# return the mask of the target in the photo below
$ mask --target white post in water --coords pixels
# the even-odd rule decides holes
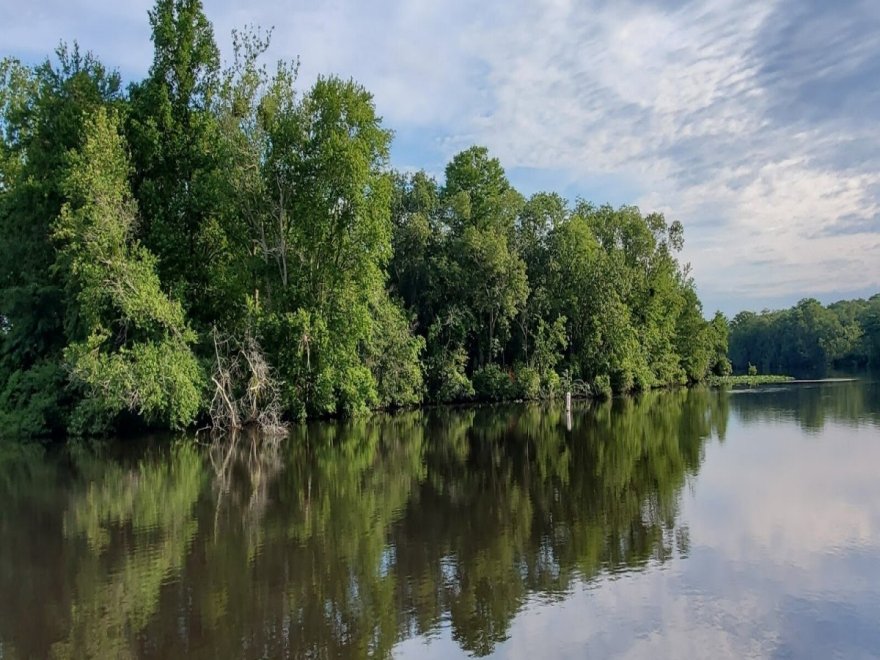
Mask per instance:
[[[566,427],[568,431],[572,430],[571,402],[571,393],[570,391],[566,393],[565,402],[566,400]]]

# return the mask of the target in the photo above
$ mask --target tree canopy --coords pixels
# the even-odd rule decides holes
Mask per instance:
[[[851,368],[880,365],[880,293],[868,299],[844,300],[825,306],[815,299],[804,299],[789,309],[756,313],[746,311],[736,315],[730,325],[730,359],[737,370],[745,371],[750,365],[765,373],[777,372],[792,373],[820,373],[831,367]]]
[[[474,146],[452,156],[441,182],[422,172],[403,174],[389,167],[392,133],[378,116],[372,95],[355,81],[324,75],[305,90],[297,85],[298,61],[264,65],[270,34],[252,30],[233,33],[233,59],[224,66],[200,0],[158,0],[149,15],[155,53],[147,77],[123,89],[119,75],[76,47],[60,47],[56,58],[33,68],[6,58],[0,72],[0,434],[21,435],[105,432],[122,424],[169,428],[204,422],[219,405],[270,400],[288,421],[311,416],[359,414],[374,409],[450,401],[553,397],[566,389],[596,396],[691,382],[728,371],[726,319],[706,320],[688,267],[677,259],[683,243],[682,224],[628,205],[614,209],[544,191],[527,198],[513,187],[501,163],[485,147]]]

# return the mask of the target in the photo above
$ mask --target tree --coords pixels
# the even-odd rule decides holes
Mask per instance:
[[[549,264],[551,257],[549,246],[549,239],[552,231],[566,220],[569,214],[565,200],[556,193],[536,193],[525,203],[516,221],[515,249],[525,265],[529,291],[527,300],[520,310],[516,320],[520,332],[518,337],[520,354],[526,362],[530,362],[530,348],[539,324],[549,319],[552,293],[548,289]]]
[[[86,136],[82,148],[70,155],[70,171],[63,186],[68,198],[55,225],[54,238],[60,244],[58,265],[69,274],[66,289],[66,332],[72,342],[64,351],[73,383],[84,388],[84,396],[75,413],[73,426],[76,431],[101,431],[123,411],[135,412],[149,423],[158,422],[176,429],[191,424],[200,408],[203,384],[200,367],[189,347],[196,337],[187,326],[182,307],[162,293],[153,256],[132,238],[137,210],[128,187],[129,165],[118,130],[118,119],[100,108],[86,124]]]
[[[243,230],[258,257],[250,306],[266,350],[273,356],[278,374],[285,383],[286,405],[295,415],[360,412],[380,402],[374,375],[366,363],[365,345],[375,340],[374,325],[388,320],[385,330],[401,327],[388,314],[377,320],[373,311],[386,309],[385,268],[391,252],[390,179],[386,172],[390,135],[376,115],[371,96],[359,84],[334,78],[322,78],[300,99],[293,89],[295,66],[282,65],[271,79],[259,70],[249,53],[257,52],[252,41],[241,71],[231,78],[224,104],[231,116],[223,125],[226,145],[237,145],[245,157],[232,164],[232,180],[246,193],[241,199]]]
[[[392,408],[418,405],[424,398],[424,383],[421,356],[425,346],[424,337],[413,334],[411,321],[402,309],[382,291],[377,294],[377,300],[371,305],[373,318],[371,333],[365,347],[365,360],[376,384],[379,407]]]
[[[875,295],[868,302],[859,316],[858,321],[863,332],[864,353],[868,363],[875,366],[880,364],[880,295]]]
[[[728,357],[729,345],[729,325],[725,316],[718,310],[710,323],[711,330],[712,352],[712,356],[710,360],[710,369],[715,375],[722,376],[726,376],[732,374],[732,364]]]
[[[551,240],[550,288],[554,303],[553,313],[568,318],[569,350],[569,368],[579,377],[592,381],[601,376],[611,378],[617,391],[627,391],[633,387],[637,378],[643,381],[649,378],[646,364],[639,348],[637,334],[631,319],[631,313],[622,296],[621,279],[625,276],[615,258],[602,250],[595,237],[586,218],[576,213],[552,233]]]
[[[449,288],[444,292],[448,299],[465,308],[473,323],[466,331],[477,365],[482,366],[502,354],[510,324],[526,301],[528,288],[524,263],[512,246],[515,218],[524,200],[510,186],[498,161],[489,157],[486,148],[474,147],[455,156],[446,169],[446,183],[442,193],[449,232],[445,242],[445,261],[442,266]]]
[[[699,382],[705,378],[717,361],[717,339],[715,333],[715,327],[706,322],[703,316],[702,307],[692,283],[684,289],[684,303],[677,320],[676,335],[676,349],[679,356],[681,368],[685,376],[689,382]]]
[[[233,31],[234,61],[221,71],[214,35],[200,0],[156,0],[149,17],[154,49],[149,75],[122,94],[118,76],[76,49],[60,48],[58,62],[33,68],[5,59],[0,70],[0,428],[19,435],[107,428],[126,420],[163,427],[186,425],[203,406],[203,366],[216,376],[210,411],[225,397],[248,412],[229,416],[283,426],[285,418],[356,413],[433,401],[548,396],[565,380],[583,393],[641,390],[726,372],[727,327],[723,317],[707,323],[688,267],[677,260],[683,244],[682,224],[631,206],[599,206],[546,191],[524,199],[486,147],[473,146],[452,157],[440,182],[423,172],[405,175],[388,170],[391,133],[382,123],[369,92],[354,81],[322,76],[303,94],[297,87],[298,60],[281,62],[271,71],[264,63],[271,34],[257,30]],[[808,303],[789,313],[733,320],[730,353],[775,364],[849,361],[860,365],[876,357],[873,306],[860,301],[827,309]]]
[[[362,361],[358,346],[370,336],[372,325],[370,301],[385,285],[384,267],[390,255],[390,182],[385,170],[391,133],[381,127],[370,96],[361,86],[335,78],[321,78],[303,99],[301,110],[274,118],[270,131],[271,144],[266,163],[269,181],[288,177],[289,187],[284,199],[290,223],[287,243],[290,255],[289,290],[281,303],[286,309],[306,311],[318,325],[326,328],[328,340],[319,350],[311,352],[311,365],[299,365],[290,382],[303,381],[306,405],[323,412],[358,412],[375,403],[377,396],[373,377]]]
[[[421,329],[429,327],[438,308],[443,302],[441,274],[437,259],[441,251],[444,239],[441,231],[439,213],[440,209],[439,190],[438,184],[423,171],[410,175],[396,174],[393,178],[391,210],[392,226],[392,254],[389,265],[389,289],[401,297],[406,306],[416,312]]]
[[[236,278],[228,272],[235,267],[229,261],[228,239],[219,220],[219,191],[223,177],[215,150],[218,134],[213,108],[218,92],[219,55],[210,22],[205,17],[200,0],[158,0],[149,14],[154,50],[153,62],[146,80],[129,88],[131,108],[126,127],[134,164],[133,189],[144,218],[138,232],[147,248],[157,256],[160,279],[175,291],[194,320],[202,327],[225,314],[227,308],[225,282]]]
[[[80,148],[84,138],[84,118],[100,107],[120,104],[120,80],[90,54],[82,54],[76,44],[71,48],[61,45],[56,52],[57,62],[47,61],[32,69],[12,60],[5,60],[0,68],[0,124],[3,133],[0,163],[0,314],[3,326],[0,336],[0,426],[10,435],[43,435],[63,432],[73,400],[66,387],[67,378],[61,364],[61,354],[67,342],[63,305],[65,277],[55,266],[55,251],[51,230],[65,200],[64,186],[68,150]]]
[[[832,365],[847,361],[851,364],[867,361],[867,357],[859,359],[859,353],[865,354],[863,318],[857,310],[862,307],[858,304],[855,309],[849,309],[841,302],[825,308],[816,299],[803,299],[790,309],[774,311],[765,310],[759,314],[744,311],[735,316],[730,327],[730,357],[735,369],[744,370],[749,363],[753,363],[765,373],[782,372],[822,372]]]
[[[511,186],[498,159],[490,157],[487,148],[475,146],[457,154],[447,166],[445,172],[445,183],[442,194],[446,207],[448,225],[454,233],[460,233],[467,226],[483,229],[494,227],[512,235],[516,215],[522,204],[522,198]]]

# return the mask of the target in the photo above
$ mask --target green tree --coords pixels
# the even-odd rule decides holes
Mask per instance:
[[[63,184],[67,171],[67,153],[83,144],[86,118],[97,108],[120,104],[120,80],[90,54],[82,54],[75,44],[71,49],[63,45],[56,50],[57,62],[47,61],[32,69],[10,59],[0,64],[0,128],[2,132],[0,163],[0,359],[0,433],[13,436],[54,434],[64,431],[73,398],[68,394],[60,356],[67,342],[63,305],[65,277],[55,266],[55,250],[51,232],[65,199]]]
[[[224,144],[235,157],[229,161],[230,178],[240,194],[238,204],[245,222],[242,230],[257,257],[250,260],[254,289],[249,306],[263,342],[284,384],[286,405],[295,417],[307,414],[356,413],[376,405],[410,404],[420,386],[411,358],[419,346],[411,343],[379,358],[374,350],[392,337],[379,338],[379,328],[399,339],[410,330],[385,297],[386,265],[391,255],[390,178],[386,172],[390,133],[382,127],[369,93],[354,82],[322,77],[301,99],[294,91],[295,65],[282,64],[271,78],[256,62],[263,45],[252,37],[243,37],[238,69],[231,71],[224,86]],[[400,382],[380,395],[372,365],[390,369],[394,357],[403,361],[392,366],[400,374],[408,373],[409,387]]]
[[[378,299],[371,305],[373,320],[370,337],[365,347],[365,360],[376,383],[379,406],[385,408],[417,405],[422,402],[424,395],[424,381],[421,355],[425,346],[424,338],[412,333],[412,323],[403,310],[382,291],[378,295]]]
[[[825,308],[816,299],[803,299],[790,309],[773,311],[766,310],[760,313],[742,312],[735,316],[730,327],[730,357],[735,369],[744,370],[750,362],[766,373],[781,372],[821,372],[833,365],[844,361],[860,363],[858,354],[865,351],[863,318],[858,310],[862,309],[860,304],[848,310],[841,302]]]
[[[689,382],[698,382],[704,379],[716,363],[719,338],[716,337],[716,326],[706,322],[703,316],[701,303],[698,298],[693,284],[689,283],[684,289],[684,303],[678,317],[676,331],[676,348],[684,374]]]
[[[204,14],[201,0],[157,0],[149,15],[154,51],[153,60],[147,79],[129,89],[131,107],[126,128],[134,165],[133,189],[142,213],[139,235],[148,249],[157,256],[160,279],[174,291],[198,325],[203,327],[224,316],[229,308],[226,287],[230,280],[235,281],[228,245],[229,239],[220,220],[220,190],[224,177],[215,147],[219,137],[213,108],[218,93],[219,57],[211,25]]]
[[[550,289],[553,293],[554,313],[567,318],[569,325],[569,365],[575,374],[589,381],[601,376],[610,377],[617,391],[627,391],[633,387],[637,378],[641,381],[649,380],[648,367],[638,344],[638,335],[632,322],[631,313],[623,298],[620,279],[615,276],[621,266],[600,247],[586,218],[576,213],[552,233],[551,242]]]
[[[519,331],[517,338],[522,359],[529,363],[533,341],[537,340],[536,333],[540,324],[549,320],[552,294],[548,289],[549,264],[551,257],[549,246],[549,239],[553,230],[564,222],[569,214],[565,200],[556,193],[537,193],[526,201],[516,221],[515,248],[525,265],[529,291],[527,299],[520,310],[516,320]]]
[[[162,292],[152,255],[132,239],[137,210],[128,188],[129,165],[115,117],[100,108],[86,124],[86,137],[82,148],[70,156],[70,170],[64,185],[67,199],[53,233],[60,246],[57,266],[68,272],[66,330],[71,342],[64,352],[75,385],[81,385],[86,392],[74,418],[73,429],[80,431],[102,430],[122,411],[136,412],[147,422],[182,428],[192,422],[200,408],[203,384],[201,370],[189,346],[196,338],[187,326],[182,307]]]
[[[718,310],[710,323],[711,329],[711,337],[713,354],[710,360],[710,368],[715,375],[722,376],[730,375],[732,371],[732,367],[731,362],[728,357],[729,345],[729,325],[725,316]]]
[[[486,148],[474,147],[455,156],[446,169],[446,181],[443,192],[449,230],[446,245],[446,279],[451,285],[445,293],[447,299],[465,308],[471,321],[466,340],[472,344],[477,366],[483,366],[503,353],[511,324],[527,299],[528,285],[524,263],[513,247],[515,218],[524,200],[510,185],[498,160],[489,157]]]
[[[872,366],[880,365],[880,294],[872,297],[865,306],[859,317],[858,321],[863,332],[864,352],[867,360]]]
[[[677,261],[684,241],[682,224],[631,206],[596,205],[545,191],[526,199],[511,185],[499,160],[482,147],[471,147],[453,156],[440,183],[423,172],[405,176],[388,170],[391,133],[381,122],[369,92],[353,81],[323,76],[303,94],[296,88],[298,61],[281,62],[271,72],[264,62],[271,34],[257,30],[233,31],[234,60],[224,71],[201,0],[157,0],[148,15],[154,49],[148,76],[121,94],[119,77],[76,49],[60,48],[58,63],[31,68],[9,59],[0,64],[0,423],[3,433],[40,434],[101,427],[128,418],[162,427],[186,425],[199,410],[203,378],[195,358],[221,376],[223,357],[213,341],[256,349],[267,396],[251,397],[296,418],[417,404],[424,396],[435,401],[549,396],[565,381],[582,392],[622,392],[700,380],[710,372],[727,373],[727,326],[722,317],[707,323],[688,266]],[[828,308],[805,302],[793,311],[733,319],[729,341],[734,362],[752,359],[768,364],[865,363],[877,355],[873,303],[854,301]],[[244,393],[255,370],[235,367],[235,377],[218,379],[215,392]],[[90,169],[82,159],[87,130],[97,159]],[[126,139],[113,138],[120,122]]]
[[[439,304],[443,302],[443,288],[437,261],[443,242],[439,213],[440,208],[439,189],[436,182],[422,171],[411,175],[396,174],[393,179],[391,211],[392,223],[392,254],[389,266],[389,286],[417,316],[421,328],[425,329],[430,326]]]

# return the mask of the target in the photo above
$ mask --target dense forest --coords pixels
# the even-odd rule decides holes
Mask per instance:
[[[511,186],[499,161],[479,146],[452,157],[440,182],[424,173],[400,174],[389,167],[392,132],[381,123],[369,92],[353,81],[323,76],[305,91],[297,88],[297,63],[263,64],[270,34],[257,31],[233,33],[233,59],[222,65],[210,23],[197,0],[158,0],[149,14],[155,54],[146,79],[124,87],[120,75],[74,45],[59,47],[56,57],[34,67],[7,57],[0,68],[0,434],[17,435],[104,433],[121,426],[180,428],[194,425],[277,427],[308,416],[340,415],[433,402],[550,397],[563,390],[599,395],[698,381],[710,373],[728,373],[726,320],[720,314],[706,322],[688,267],[677,261],[683,242],[682,225],[632,207],[611,208],[544,192],[526,198]]]
[[[846,300],[823,306],[816,299],[804,299],[790,309],[757,313],[744,311],[736,315],[730,323],[729,344],[729,356],[736,371],[745,371],[751,366],[763,373],[805,373],[820,374],[828,368],[854,369],[880,365],[880,293],[868,299]]]

